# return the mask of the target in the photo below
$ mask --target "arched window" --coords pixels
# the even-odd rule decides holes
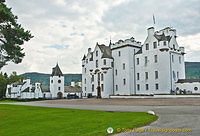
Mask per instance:
[[[51,83],[53,83],[53,80],[51,80]]]

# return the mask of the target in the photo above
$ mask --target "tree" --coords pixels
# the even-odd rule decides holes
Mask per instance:
[[[14,72],[9,76],[9,78],[7,80],[7,84],[11,84],[17,82],[19,83],[23,81],[23,77],[22,77],[16,74],[18,73]]]
[[[2,98],[5,94],[7,82],[6,78],[4,76],[0,74],[0,98]]]
[[[14,15],[11,11],[11,8],[8,8],[5,4],[5,0],[0,0],[0,70],[5,64],[6,66],[6,62],[11,61],[17,64],[20,63],[25,55],[26,54],[22,52],[23,50],[24,49],[19,46],[22,45],[23,45],[25,41],[29,41],[33,37],[30,32],[31,31],[26,30],[26,31],[22,28],[20,24],[17,23],[17,21],[18,17]]]

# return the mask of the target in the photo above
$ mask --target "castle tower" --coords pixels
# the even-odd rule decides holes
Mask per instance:
[[[64,77],[61,70],[60,69],[60,68],[57,63],[56,67],[55,67],[52,69],[52,73],[50,77],[50,91],[52,95],[52,98],[63,98],[64,90]]]

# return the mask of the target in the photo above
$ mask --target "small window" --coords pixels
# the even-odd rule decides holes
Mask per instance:
[[[173,49],[175,49],[175,45],[173,43]]]
[[[140,76],[138,72],[137,75],[137,80],[140,80]]]
[[[100,73],[98,73],[98,81],[100,81]]]
[[[149,44],[147,42],[146,46],[146,50],[149,50]]]
[[[111,63],[111,67],[114,67],[114,63],[112,61]]]
[[[94,84],[92,84],[92,92],[94,92]]]
[[[104,90],[104,86],[105,85],[101,84],[101,89],[103,93]]]
[[[85,85],[86,83],[86,77],[85,79]]]
[[[156,91],[157,90],[159,89],[159,84],[155,84]]]
[[[172,55],[172,62],[174,62],[174,55]]]
[[[94,75],[92,75],[91,82],[94,82]]]
[[[168,45],[166,43],[166,41],[163,42],[164,46]]]
[[[62,88],[58,87],[58,91],[59,90]]]
[[[123,84],[126,85],[126,79],[123,79]]]
[[[85,90],[86,92],[86,88],[85,86]]]
[[[157,42],[153,42],[153,46],[155,50],[157,47]]]
[[[157,63],[158,59],[157,55],[154,55],[154,62]]]
[[[85,69],[85,74],[86,72],[86,67]]]
[[[177,72],[177,79],[179,79],[179,72]]]
[[[158,71],[155,71],[155,79],[158,79]]]
[[[194,90],[197,91],[198,89],[198,87],[194,87]]]
[[[86,59],[86,63],[88,63],[88,59]]]
[[[137,65],[139,65],[139,58],[137,58]]]
[[[96,51],[96,56],[98,56],[98,51]]]
[[[137,85],[137,89],[139,92],[140,88],[140,85],[138,83]]]
[[[181,65],[181,56],[179,56],[179,62]]]
[[[148,77],[148,72],[145,72],[145,78],[147,81]]]
[[[116,91],[118,91],[118,85],[116,85]]]
[[[117,68],[115,71],[115,75],[117,76]]]
[[[148,89],[149,91],[149,85],[147,84],[145,86],[147,91]]]
[[[125,70],[125,63],[123,63],[123,70]]]
[[[51,80],[51,83],[53,83],[53,80]]]
[[[98,60],[96,60],[96,68],[98,68]]]
[[[106,60],[104,58],[104,65],[106,65]]]
[[[147,64],[148,60],[147,56],[145,56],[145,64]]]
[[[101,75],[101,81],[105,80],[104,79],[104,75],[102,73]]]
[[[58,80],[58,83],[61,83],[61,80]]]
[[[118,52],[118,56],[121,56],[121,52],[119,50]]]

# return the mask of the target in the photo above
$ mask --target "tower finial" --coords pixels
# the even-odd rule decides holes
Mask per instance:
[[[110,35],[110,40],[109,47],[111,47],[112,42],[111,41],[111,37]]]

